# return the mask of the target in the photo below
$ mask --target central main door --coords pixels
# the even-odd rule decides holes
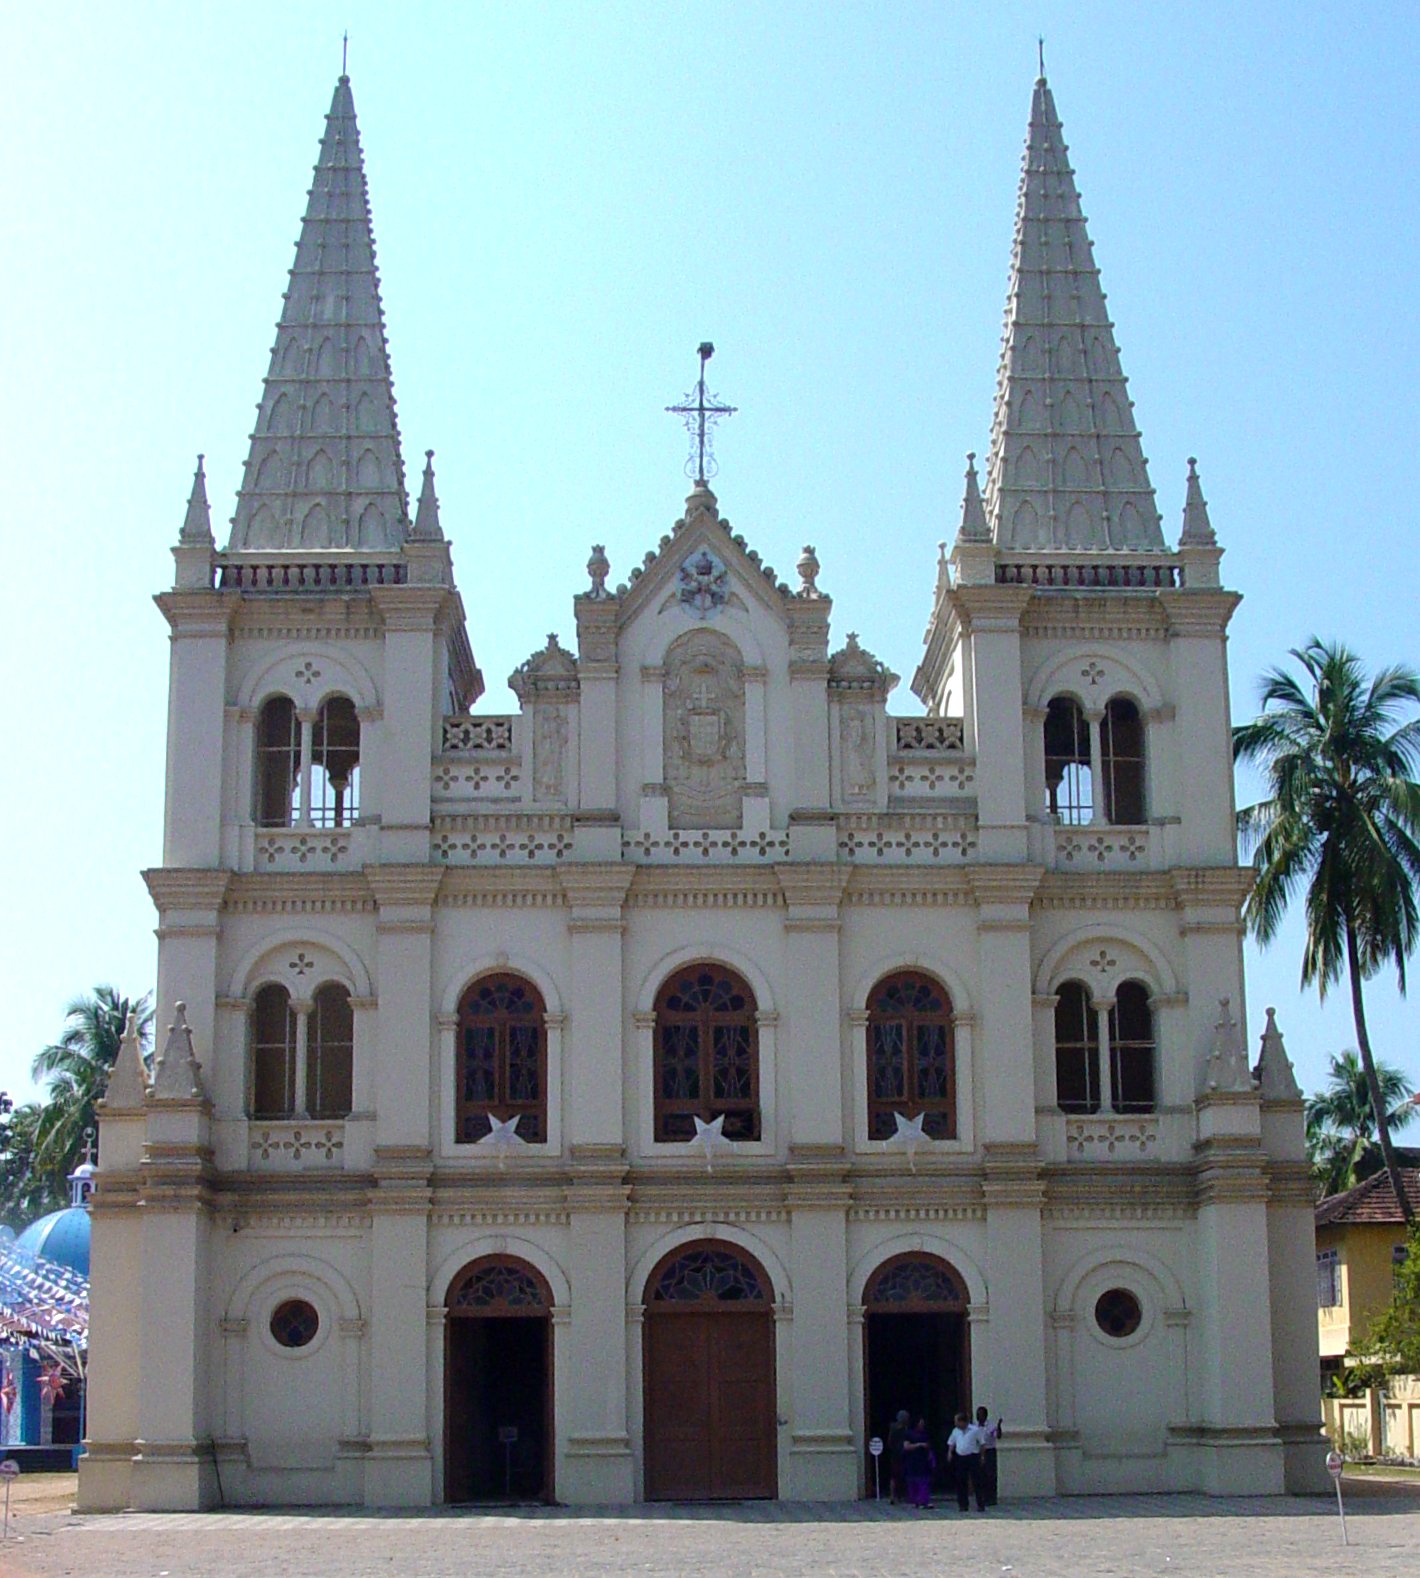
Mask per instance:
[[[661,1263],[648,1281],[645,1328],[645,1494],[650,1500],[769,1499],[776,1495],[776,1402],[772,1289],[762,1269],[741,1251],[719,1244],[696,1244],[678,1250]]]

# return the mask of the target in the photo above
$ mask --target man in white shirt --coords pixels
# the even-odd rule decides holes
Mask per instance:
[[[948,1439],[948,1463],[953,1472],[959,1511],[968,1511],[968,1490],[974,1491],[977,1511],[985,1511],[984,1487],[979,1473],[981,1441],[981,1433],[964,1412],[958,1412],[955,1418],[955,1426]]]
[[[976,1409],[976,1425],[980,1438],[980,1455],[978,1460],[981,1486],[986,1504],[989,1508],[997,1504],[998,1470],[997,1447],[1002,1434],[1002,1419],[998,1416],[995,1425],[990,1425],[987,1407],[981,1406]]]

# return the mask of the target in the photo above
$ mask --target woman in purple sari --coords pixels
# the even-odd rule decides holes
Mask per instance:
[[[936,1465],[924,1419],[919,1417],[915,1426],[906,1432],[903,1441],[903,1459],[908,1502],[920,1510],[930,1507],[931,1477]]]

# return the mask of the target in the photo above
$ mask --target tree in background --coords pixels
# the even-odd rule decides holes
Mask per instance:
[[[1342,1192],[1375,1173],[1382,1164],[1365,1071],[1355,1050],[1348,1050],[1330,1059],[1328,1087],[1306,1102],[1306,1124],[1308,1149],[1322,1196]],[[1376,1071],[1390,1131],[1408,1125],[1416,1111],[1410,1100],[1414,1092],[1402,1072],[1387,1063],[1377,1062]]]
[[[1420,1229],[1412,1225],[1408,1235],[1408,1251],[1403,1261],[1395,1267],[1391,1302],[1372,1318],[1363,1337],[1351,1345],[1348,1353],[1361,1361],[1357,1368],[1361,1379],[1368,1385],[1380,1384],[1387,1374],[1420,1374]]]
[[[65,1180],[82,1158],[88,1142],[97,1133],[97,1104],[105,1092],[130,1011],[137,1015],[140,1043],[145,1056],[151,1043],[153,1012],[148,995],[132,1001],[108,985],[99,985],[90,993],[73,999],[66,1009],[66,1021],[58,1041],[39,1051],[32,1064],[32,1078],[48,1083],[47,1100],[30,1108],[20,1108],[12,1115],[5,1153],[17,1170],[28,1174],[27,1184],[15,1183],[20,1196],[55,1202],[48,1209],[67,1203]],[[27,1146],[27,1166],[20,1168],[21,1146]]]
[[[1266,778],[1270,796],[1238,813],[1243,846],[1252,852],[1254,883],[1243,910],[1244,923],[1263,946],[1274,938],[1292,899],[1302,895],[1307,930],[1300,977],[1304,986],[1317,985],[1320,997],[1347,975],[1356,1036],[1382,1157],[1407,1224],[1415,1218],[1399,1177],[1365,1018],[1362,982],[1393,964],[1403,994],[1406,962],[1420,937],[1420,785],[1413,780],[1420,758],[1420,718],[1400,715],[1420,702],[1420,676],[1404,666],[1385,668],[1368,684],[1362,663],[1346,647],[1314,638],[1291,654],[1304,670],[1307,686],[1279,667],[1262,676],[1260,717],[1233,730],[1234,760],[1259,766]]]

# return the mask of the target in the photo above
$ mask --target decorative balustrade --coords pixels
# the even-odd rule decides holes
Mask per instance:
[[[258,871],[284,871],[348,869],[360,864],[356,849],[355,829],[349,828],[331,829],[296,828],[292,829],[258,829],[255,835],[254,867]]]
[[[1066,1121],[1066,1148],[1069,1159],[1090,1161],[1150,1159],[1157,1155],[1159,1147],[1159,1122],[1156,1116],[1093,1115],[1068,1117]]]
[[[782,833],[764,832],[749,834],[736,831],[674,831],[663,834],[648,832],[622,836],[623,858],[640,863],[657,864],[663,863],[690,864],[771,862],[787,859],[789,850],[788,836]]]
[[[344,1123],[338,1120],[297,1119],[270,1121],[254,1121],[249,1128],[249,1158],[252,1171],[301,1172],[313,1170],[338,1170],[343,1166],[344,1138]]]
[[[1177,587],[1180,583],[1180,568],[1172,561],[1154,562],[1142,560],[1076,563],[1045,559],[1002,561],[995,566],[995,579],[998,584],[1085,589],[1095,588],[1152,590]]]
[[[839,857],[845,860],[889,864],[959,864],[973,857],[978,846],[975,816],[947,814],[887,815],[866,813],[839,816],[837,824]]]
[[[531,864],[550,864],[565,859],[573,849],[572,818],[554,813],[442,816],[433,819],[432,848],[435,860],[452,865],[525,866]]]
[[[964,747],[964,724],[962,719],[937,717],[891,718],[895,733],[893,754],[904,755],[937,754],[962,751]]]
[[[514,726],[517,719],[513,716],[478,716],[454,715],[443,718],[442,741],[442,754],[451,755],[471,753],[510,754],[514,753]]]
[[[1154,864],[1151,853],[1153,828],[1145,827],[1117,827],[1106,825],[1093,825],[1079,828],[1057,826],[1053,828],[1054,864],[1058,871],[1113,871],[1150,868]]]
[[[470,761],[436,759],[432,766],[431,778],[433,797],[436,802],[464,801],[468,800],[515,801],[520,798],[522,783],[521,763],[515,759],[489,760],[480,758]]]
[[[214,583],[217,588],[267,593],[297,593],[317,590],[366,589],[373,586],[406,584],[408,566],[398,562],[360,561],[271,560],[252,563],[232,559],[218,561],[214,568]]]

